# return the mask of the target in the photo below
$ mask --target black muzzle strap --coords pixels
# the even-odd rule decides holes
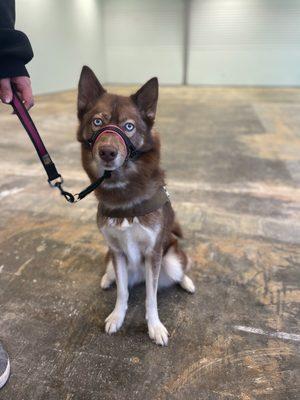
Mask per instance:
[[[62,196],[70,203],[76,203],[85,197],[99,186],[103,181],[111,176],[111,171],[105,171],[103,175],[90,185],[79,193],[73,195],[72,193],[68,192],[63,189],[63,179],[57,170],[55,165],[51,158],[29,113],[17,94],[16,88],[12,85],[13,91],[13,98],[10,104],[11,104],[15,112],[30,138],[34,146],[48,177],[48,182],[51,187],[58,188]]]

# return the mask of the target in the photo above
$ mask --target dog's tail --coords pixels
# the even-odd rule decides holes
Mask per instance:
[[[178,221],[175,220],[172,228],[172,233],[179,238],[183,238],[183,233],[180,225]]]

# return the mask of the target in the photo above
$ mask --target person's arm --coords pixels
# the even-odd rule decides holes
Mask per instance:
[[[15,21],[15,0],[0,0],[0,97],[2,101],[6,103],[10,102],[12,98],[11,83],[15,84],[19,93],[27,108],[33,105],[33,99],[29,75],[25,66],[33,57],[33,52],[29,40],[26,35],[22,32],[14,29]]]

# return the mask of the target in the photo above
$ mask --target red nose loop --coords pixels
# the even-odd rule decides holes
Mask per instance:
[[[100,130],[99,134],[98,134],[93,143],[92,145],[93,147],[100,137],[114,135],[124,146],[126,149],[126,144],[123,138],[118,132],[119,131],[121,131],[122,134],[125,135],[121,128],[115,125],[108,125],[106,126]]]

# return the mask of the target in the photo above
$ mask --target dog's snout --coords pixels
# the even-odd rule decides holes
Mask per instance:
[[[103,161],[108,162],[113,161],[117,156],[118,152],[117,148],[111,145],[104,145],[106,146],[101,146],[100,150],[99,148],[99,153],[100,157]]]

